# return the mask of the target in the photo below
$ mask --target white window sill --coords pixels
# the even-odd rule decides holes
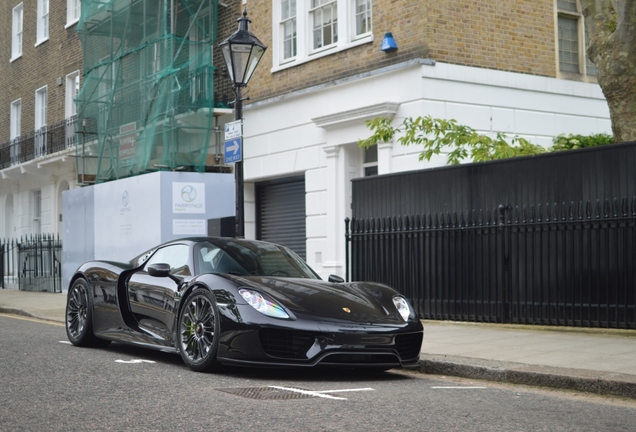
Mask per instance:
[[[321,58],[340,52],[362,45],[373,42],[373,36],[369,36],[367,37],[360,38],[345,44],[338,45],[330,47],[321,48],[320,51],[316,51],[304,57],[298,57],[295,59],[285,61],[281,61],[278,65],[274,65],[270,71],[272,73],[293,67]]]
[[[36,42],[34,46],[37,47],[42,44],[48,41],[49,39],[49,37],[47,37],[43,39]]]
[[[79,22],[79,18],[74,19],[74,20],[67,23],[64,28],[67,29],[73,26]]]
[[[22,57],[22,53],[20,53],[20,54],[16,56],[11,58],[10,60],[10,64],[11,63],[18,59]]]

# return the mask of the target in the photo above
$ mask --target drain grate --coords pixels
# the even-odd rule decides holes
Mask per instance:
[[[250,387],[246,388],[226,388],[218,389],[216,390],[251,399],[262,400],[279,400],[302,399],[315,398],[316,396],[309,391],[304,389],[296,388],[294,389],[298,391],[293,391],[279,388],[269,387]]]

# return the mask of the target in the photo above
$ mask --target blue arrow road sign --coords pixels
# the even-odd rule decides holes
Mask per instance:
[[[225,163],[233,163],[242,161],[242,138],[240,137],[225,142],[224,151]]]

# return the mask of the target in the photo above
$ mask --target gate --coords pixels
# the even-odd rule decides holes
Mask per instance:
[[[0,241],[0,252],[2,276],[2,288],[13,288],[17,286],[19,290],[30,291],[62,292],[61,273],[62,244],[61,240],[50,235],[38,235],[25,238]]]

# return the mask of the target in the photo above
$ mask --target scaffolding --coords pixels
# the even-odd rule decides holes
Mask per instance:
[[[216,40],[218,0],[82,0],[81,18],[76,28],[82,44],[84,66],[83,85],[76,99],[78,110],[76,158],[79,182],[83,184],[99,183],[159,170],[182,170],[204,172],[206,165],[214,165],[214,155],[208,155],[216,105],[214,101],[214,69],[211,48]]]

